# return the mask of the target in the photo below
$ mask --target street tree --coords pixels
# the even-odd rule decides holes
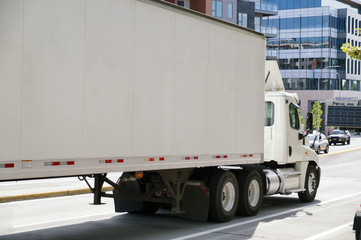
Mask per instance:
[[[352,59],[356,59],[361,60],[361,47],[355,46],[353,46],[349,43],[344,43],[341,48],[341,50],[347,54]],[[356,32],[359,33],[361,33],[361,28],[356,28]]]
[[[313,105],[312,109],[313,117],[313,124],[315,128],[319,130],[321,125],[322,120],[322,116],[323,112],[321,108],[321,106],[317,100]]]

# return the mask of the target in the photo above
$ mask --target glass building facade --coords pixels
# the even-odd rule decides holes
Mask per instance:
[[[361,16],[359,12],[361,5],[356,1],[316,0],[263,0],[267,3],[278,4],[278,16],[263,17],[263,25],[277,27],[279,30],[276,40],[267,43],[268,50],[272,50],[277,58],[286,89],[289,90],[342,90],[361,91],[360,85],[361,79],[360,74],[361,70],[360,61],[351,59],[339,49],[346,41],[354,46],[361,46],[361,36],[354,30],[361,27]]]

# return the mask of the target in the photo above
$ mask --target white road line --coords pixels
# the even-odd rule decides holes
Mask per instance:
[[[304,209],[305,208],[312,207],[314,206],[327,204],[333,202],[352,197],[356,196],[361,194],[361,192],[357,192],[359,193],[356,193],[337,198],[325,201],[319,202],[321,203],[316,203],[309,205],[297,208],[291,209],[281,212],[278,213],[256,218],[238,223],[232,224],[217,228],[213,228],[213,229],[200,232],[184,236],[177,238],[171,239],[174,240],[183,240],[197,237],[223,230],[232,228],[237,227],[255,222],[261,221],[267,219],[277,217],[281,215],[287,214],[295,211],[299,211]]]
[[[350,222],[345,224],[344,224],[340,226],[324,232],[318,234],[308,238],[304,239],[305,240],[315,240],[319,239],[323,237],[325,237],[342,230],[345,228],[351,227],[353,223],[354,222]]]

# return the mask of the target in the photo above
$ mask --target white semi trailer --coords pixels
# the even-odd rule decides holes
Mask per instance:
[[[168,207],[173,212],[192,219],[204,220],[229,221],[235,214],[254,215],[261,208],[263,195],[298,193],[301,201],[313,201],[319,184],[320,174],[317,155],[305,145],[305,134],[301,130],[296,96],[284,92],[281,76],[275,63],[265,63],[265,37],[261,34],[165,2],[154,0],[76,0],[70,1],[56,0],[19,1],[0,1],[0,181],[71,176],[94,177],[94,203],[99,204],[102,197],[114,197],[116,211],[155,213],[159,207]],[[108,172],[124,172],[116,183],[105,177]],[[100,190],[105,181],[114,187],[113,195]],[[308,129],[313,128],[308,120]]]

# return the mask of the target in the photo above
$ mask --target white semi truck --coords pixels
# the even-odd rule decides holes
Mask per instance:
[[[0,181],[71,176],[78,176],[83,179],[94,178],[94,184],[89,184],[94,194],[94,203],[99,204],[102,197],[113,197],[116,211],[154,213],[162,206],[184,217],[201,220],[229,221],[235,214],[254,215],[261,208],[263,195],[298,193],[301,201],[313,201],[319,184],[320,170],[317,156],[305,143],[305,135],[300,125],[297,96],[285,93],[276,62],[265,63],[265,38],[262,34],[189,10],[157,0],[88,0],[82,1],[41,0],[37,1],[0,1]],[[106,177],[109,172],[123,172],[118,181],[114,182]],[[113,195],[101,191],[104,181],[114,187]],[[313,123],[307,120],[308,131]]]

